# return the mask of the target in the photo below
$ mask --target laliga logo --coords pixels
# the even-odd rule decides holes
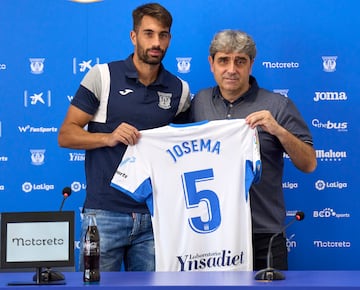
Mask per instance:
[[[335,182],[326,182],[323,180],[319,180],[315,182],[315,188],[320,191],[324,190],[325,188],[334,189],[340,189],[347,188],[347,183],[345,182],[333,181]]]
[[[25,182],[22,186],[22,190],[27,193],[31,191],[32,189],[32,184],[29,182]]]
[[[317,182],[316,180],[315,187],[316,189],[320,191],[325,189],[326,187],[326,183],[322,180],[318,180]]]
[[[22,190],[27,193],[28,193],[34,190],[34,191],[43,190],[47,191],[52,190],[54,190],[54,185],[48,184],[42,183],[44,184],[32,184],[29,182],[24,182],[22,185]]]
[[[86,185],[79,183],[81,182],[74,181],[71,185],[71,190],[74,192],[78,192],[82,189],[86,189]]]

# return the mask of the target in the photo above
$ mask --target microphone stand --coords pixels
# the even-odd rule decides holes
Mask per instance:
[[[60,205],[59,211],[62,211],[63,206],[66,199],[66,197],[64,197],[62,201],[61,206]]]
[[[261,270],[257,272],[255,276],[255,280],[265,280],[269,281],[274,280],[283,280],[285,279],[285,275],[281,272],[271,267],[272,263],[272,253],[271,251],[274,238],[281,234],[282,233],[277,233],[273,235],[272,235],[270,239],[269,244],[267,256],[267,268]]]
[[[270,239],[268,247],[267,258],[267,266],[266,268],[259,271],[255,274],[255,280],[263,280],[267,281],[278,280],[283,280],[285,279],[285,275],[281,272],[277,270],[272,267],[272,245],[274,238],[281,234],[291,225],[296,221],[300,221],[304,219],[305,216],[303,212],[298,211],[295,215],[295,219],[294,219],[283,228],[281,232],[273,234]]]

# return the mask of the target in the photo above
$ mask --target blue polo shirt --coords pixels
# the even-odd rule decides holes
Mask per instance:
[[[131,55],[125,60],[111,62],[107,64],[95,65],[85,76],[71,104],[94,117],[88,125],[88,132],[110,133],[124,121],[140,130],[163,126],[173,122],[176,115],[187,110],[190,103],[190,96],[188,84],[168,71],[161,65],[157,79],[151,84],[146,86],[139,82],[138,77]],[[104,147],[86,151],[85,165],[86,181],[87,186],[84,207],[129,213],[133,212],[148,213],[145,203],[138,203],[126,195],[110,186],[110,182],[119,164],[127,146],[121,143],[114,147]]]

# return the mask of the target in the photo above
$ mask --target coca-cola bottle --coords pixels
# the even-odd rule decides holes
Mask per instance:
[[[84,266],[83,281],[87,283],[96,282],[100,282],[100,263],[99,265],[100,259],[100,240],[99,233],[97,228],[96,219],[95,213],[89,213],[85,215],[85,216],[88,227],[84,238],[83,252],[84,260]]]

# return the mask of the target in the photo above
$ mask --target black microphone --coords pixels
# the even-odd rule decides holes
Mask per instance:
[[[283,280],[285,279],[285,275],[281,272],[277,270],[272,267],[272,245],[274,238],[283,233],[288,227],[294,223],[294,222],[303,220],[305,216],[304,212],[300,211],[299,211],[295,213],[295,218],[282,229],[281,232],[273,234],[270,239],[268,247],[267,260],[267,267],[257,272],[255,276],[255,280],[268,280],[266,281],[275,280]]]
[[[70,187],[66,187],[62,190],[63,200],[60,207],[59,211],[63,211],[62,210],[65,200],[71,195],[71,191],[72,192]]]

